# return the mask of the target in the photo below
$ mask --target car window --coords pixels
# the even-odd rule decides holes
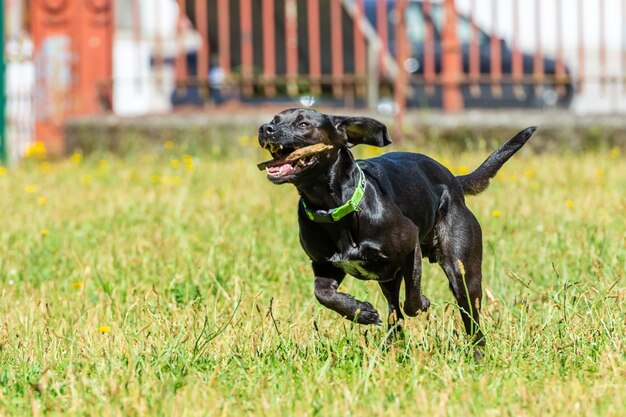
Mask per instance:
[[[463,16],[458,16],[457,25],[457,33],[461,44],[470,44],[472,37],[472,27],[471,23],[469,19]],[[489,40],[488,36],[481,30],[477,27],[477,38],[478,44],[487,44]]]
[[[425,38],[425,20],[422,4],[414,3],[407,8],[406,15],[407,32],[410,41],[416,43],[423,43]],[[431,3],[429,15],[434,25],[434,32],[435,39],[441,39],[441,35],[443,31],[445,9],[440,4],[436,4]],[[472,37],[472,26],[470,20],[464,16],[458,15],[457,24],[457,33],[460,44],[470,44]],[[479,28],[477,28],[477,38],[479,44],[486,44],[490,41],[487,34]]]

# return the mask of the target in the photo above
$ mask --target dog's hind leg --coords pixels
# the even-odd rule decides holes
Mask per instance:
[[[337,291],[337,290],[345,275],[345,273],[331,264],[313,262],[313,270],[315,274],[315,280],[314,289],[316,298],[321,304],[330,309],[335,311],[349,320],[354,321],[360,324],[381,324],[381,319],[376,309],[368,302],[357,300],[351,295]]]
[[[465,205],[461,203],[448,207],[444,216],[439,219],[437,226],[437,237],[439,242],[440,256],[439,262],[448,278],[450,287],[459,306],[462,319],[466,332],[470,337],[475,347],[474,354],[475,358],[479,359],[483,357],[482,349],[485,345],[485,339],[479,324],[479,319],[482,297],[482,274],[481,270],[482,258],[482,232],[478,221]]]
[[[402,267],[402,273],[404,277],[405,287],[405,295],[404,312],[409,316],[415,316],[421,311],[426,311],[430,305],[430,301],[421,293],[422,261],[422,254],[420,245],[418,240],[414,250],[408,257]]]
[[[399,333],[402,329],[401,322],[404,318],[400,309],[399,293],[402,280],[401,274],[397,274],[395,278],[392,281],[378,282],[388,304],[388,329],[394,334]]]

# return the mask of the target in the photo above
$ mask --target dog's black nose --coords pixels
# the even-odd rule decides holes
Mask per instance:
[[[276,131],[276,125],[275,125],[271,123],[269,123],[262,125],[259,129],[259,133],[261,134],[270,135],[274,134]]]

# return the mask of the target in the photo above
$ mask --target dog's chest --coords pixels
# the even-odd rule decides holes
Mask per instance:
[[[398,267],[389,261],[389,257],[380,251],[372,248],[355,248],[355,250],[336,253],[328,260],[334,265],[348,274],[362,280],[388,280],[393,278]]]

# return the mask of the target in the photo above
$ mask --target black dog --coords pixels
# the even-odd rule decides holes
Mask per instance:
[[[525,129],[494,152],[471,174],[455,177],[448,169],[425,155],[400,152],[390,153],[371,159],[355,161],[348,147],[364,144],[382,147],[390,143],[386,127],[372,118],[332,116],[306,109],[291,109],[278,113],[270,123],[262,125],[259,130],[259,144],[270,151],[275,161],[267,171],[267,178],[275,184],[290,183],[295,185],[301,197],[298,209],[301,245],[311,260],[315,281],[315,295],[319,302],[350,320],[363,324],[381,324],[379,314],[370,303],[357,300],[348,294],[337,291],[346,273],[360,279],[378,281],[389,307],[389,327],[395,328],[403,317],[400,307],[399,294],[403,277],[405,285],[404,313],[412,317],[429,307],[430,301],[421,293],[422,257],[439,263],[449,280],[449,285],[459,305],[465,329],[477,346],[484,346],[485,340],[479,328],[479,314],[482,296],[481,282],[482,234],[479,223],[464,203],[464,194],[478,194],[488,187],[489,181],[499,169],[534,134],[535,127]],[[333,145],[329,150],[289,162],[284,158],[294,150],[318,143]]]

